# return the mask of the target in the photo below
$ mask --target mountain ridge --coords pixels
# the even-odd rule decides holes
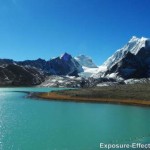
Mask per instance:
[[[47,61],[43,59],[40,58],[36,60],[35,60],[15,61],[11,59],[0,59],[0,85],[4,85],[3,86],[7,85],[11,85],[15,86],[19,85],[23,86],[24,84],[25,86],[27,85],[29,86],[41,84],[44,80],[45,82],[45,77],[50,75],[69,76],[78,76],[78,73],[83,72],[83,68],[82,67],[70,54],[66,53],[65,53],[59,57],[54,58]]]
[[[17,85],[37,85],[41,83],[46,80],[46,76],[52,76],[50,75],[59,76],[68,76],[81,77],[80,79],[82,82],[83,78],[87,78],[86,81],[91,78],[99,79],[104,78],[105,81],[110,78],[117,80],[125,80],[134,78],[138,79],[145,78],[150,78],[150,39],[144,37],[138,38],[133,36],[126,45],[119,49],[110,57],[104,62],[102,66],[96,66],[91,58],[85,55],[81,55],[74,57],[67,53],[65,53],[59,56],[54,58],[47,61],[43,59],[39,58],[35,60],[15,61],[11,59],[0,59],[0,85],[10,84]],[[71,83],[75,81],[68,77]],[[29,82],[27,81],[29,77]],[[67,78],[62,78],[65,79]]]

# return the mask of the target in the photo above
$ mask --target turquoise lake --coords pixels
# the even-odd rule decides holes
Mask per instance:
[[[100,150],[99,145],[101,143],[130,143],[135,142],[150,143],[150,108],[148,107],[131,106],[121,105],[106,104],[94,103],[85,103],[53,101],[46,101],[38,99],[29,99],[24,91],[35,92],[44,92],[54,90],[59,90],[56,88],[0,88],[0,150]]]

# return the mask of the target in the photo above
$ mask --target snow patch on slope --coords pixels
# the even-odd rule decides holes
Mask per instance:
[[[95,73],[94,71],[93,74],[90,76],[94,78],[98,78],[103,77],[103,75],[107,69],[107,67],[103,65],[102,65],[98,67],[96,71],[95,69]]]
[[[98,68],[94,68],[82,67],[84,71],[80,73],[79,72],[79,76],[87,78],[92,76],[91,75],[97,72],[98,70]]]

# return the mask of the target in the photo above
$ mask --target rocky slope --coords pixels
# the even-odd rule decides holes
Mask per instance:
[[[103,78],[96,79],[92,78],[87,78],[71,76],[62,76],[52,75],[47,77],[46,77],[45,81],[41,84],[38,86],[43,87],[64,87],[79,88],[83,88],[99,86],[99,87],[102,86],[111,86],[119,84],[123,84],[123,82],[115,82],[117,81],[113,79]]]
[[[28,67],[24,67],[13,64],[10,64],[5,67],[0,67],[0,85],[3,86],[30,86],[37,85],[43,82],[45,77],[44,76],[44,75],[35,69],[33,68]]]
[[[82,72],[83,70],[81,65],[70,55],[66,53],[61,56],[54,59],[51,59],[48,63],[46,67],[46,69],[50,71],[51,74],[56,75],[65,75],[74,76],[78,76],[78,73]]]

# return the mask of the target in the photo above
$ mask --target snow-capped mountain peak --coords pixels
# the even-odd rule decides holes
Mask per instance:
[[[97,68],[97,66],[95,65],[90,57],[84,55],[80,55],[74,58],[76,59],[76,60],[81,66],[91,68]]]
[[[150,39],[143,37],[139,38],[135,36],[133,36],[126,45],[122,48],[118,50],[110,57],[104,62],[104,67],[105,65],[108,69],[109,68],[113,65],[117,63],[117,62],[121,60],[128,51],[135,55],[139,52],[140,49],[141,51],[141,48],[146,47],[144,48],[150,47]]]
[[[143,37],[139,38],[135,36],[131,36],[133,37],[129,40],[128,44],[129,43],[140,41],[145,41],[149,39],[145,37]]]
[[[138,38],[134,36],[132,38],[124,48],[125,48],[125,50],[129,51],[133,54],[136,55],[141,48],[144,47],[149,47],[150,45],[150,39],[144,37]]]
[[[139,40],[139,38],[135,36],[131,36],[133,37],[129,40],[129,43],[132,42]]]

